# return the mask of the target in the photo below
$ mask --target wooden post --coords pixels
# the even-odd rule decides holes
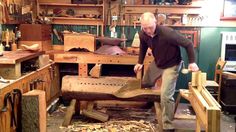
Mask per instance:
[[[79,65],[79,70],[78,68],[79,73],[79,77],[86,77],[89,75],[87,74],[88,70],[87,63],[82,63],[77,65]]]
[[[39,90],[33,90],[24,94],[23,93],[22,102],[22,131],[25,132],[46,132],[46,102],[45,91]]]

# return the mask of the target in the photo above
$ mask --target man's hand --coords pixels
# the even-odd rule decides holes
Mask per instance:
[[[193,72],[195,72],[199,70],[199,69],[196,63],[191,63],[188,65],[188,69]]]
[[[134,67],[134,72],[136,73],[142,69],[143,65],[141,64],[136,64]]]

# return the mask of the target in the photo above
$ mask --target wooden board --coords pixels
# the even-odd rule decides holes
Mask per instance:
[[[138,56],[136,55],[102,55],[90,53],[68,52],[65,52],[61,53],[56,53],[54,54],[54,58],[55,62],[62,63],[88,63],[95,64],[93,63],[108,64],[119,64],[128,65],[132,65],[136,64],[138,60]],[[151,56],[146,56],[144,61],[144,65],[150,64],[153,60],[153,57]]]

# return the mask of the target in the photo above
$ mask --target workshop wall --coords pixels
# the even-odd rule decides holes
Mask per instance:
[[[220,56],[221,48],[221,32],[229,31],[232,32],[236,32],[236,28],[234,27],[204,27],[202,28],[201,29],[201,38],[200,42],[198,58],[199,58],[198,63],[199,66],[202,71],[207,72],[208,76],[207,75],[208,79],[213,79],[214,75],[214,71],[215,65],[217,61]]]

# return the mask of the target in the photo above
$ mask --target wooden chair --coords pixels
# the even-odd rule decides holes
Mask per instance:
[[[224,61],[220,58],[219,58],[215,66],[214,80],[207,80],[206,85],[206,87],[216,87],[217,89],[216,91],[217,101],[220,102],[220,93],[221,89],[220,91],[222,78],[223,69],[226,63],[226,61]]]

